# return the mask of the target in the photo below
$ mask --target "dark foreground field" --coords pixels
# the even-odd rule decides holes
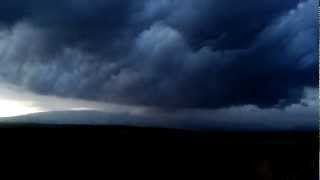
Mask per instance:
[[[318,179],[318,146],[317,133],[297,132],[268,133],[220,132],[202,132],[182,130],[147,128],[140,128],[109,126],[64,126],[26,125],[2,125],[1,133],[4,133],[1,140],[18,148],[23,148],[24,152],[36,146],[40,154],[49,150],[61,154],[76,161],[96,159],[103,164],[95,163],[90,165],[96,165],[103,168],[107,173],[109,169],[104,167],[111,166],[126,172],[126,169],[136,169],[141,173],[152,171],[154,176],[165,174],[169,172],[175,172],[183,176],[196,175],[200,179],[215,179],[220,179],[295,180],[313,180]],[[17,133],[22,133],[10,138],[10,134]]]

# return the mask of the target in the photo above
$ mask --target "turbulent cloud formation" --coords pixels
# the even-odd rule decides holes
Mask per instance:
[[[215,109],[243,105],[253,105],[263,108],[279,108],[301,103],[305,88],[317,88],[316,38],[317,34],[316,13],[317,2],[312,0],[300,1],[296,0],[281,2],[277,0],[260,1],[250,0],[234,5],[235,1],[194,0],[151,0],[131,1],[75,0],[47,2],[36,0],[5,0],[0,6],[0,76],[2,80],[27,88],[36,93],[69,97],[105,102],[158,107],[166,109],[195,108]]]

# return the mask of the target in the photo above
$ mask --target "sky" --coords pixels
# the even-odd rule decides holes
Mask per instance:
[[[0,117],[17,116],[31,113],[53,111],[76,111],[93,110],[119,114],[127,114],[144,119],[157,119],[157,124],[196,127],[212,127],[222,124],[228,126],[240,122],[248,127],[265,124],[274,127],[315,127],[317,118],[318,79],[317,42],[317,2],[313,0],[264,0],[260,1],[248,0],[240,3],[234,0],[137,0],[59,0],[48,2],[37,0],[2,0],[0,8]]]

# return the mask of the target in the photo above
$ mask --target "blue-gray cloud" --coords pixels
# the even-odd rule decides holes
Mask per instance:
[[[174,108],[217,108],[250,104],[262,107],[278,107],[287,106],[301,101],[305,87],[317,87],[316,38],[317,34],[316,13],[316,1],[292,1],[280,2],[275,0],[259,2],[252,0],[236,5],[230,0],[222,2],[205,0],[196,1],[166,0],[157,1],[147,0],[137,2],[123,1],[57,1],[45,4],[36,0],[28,1],[2,1],[0,15],[0,76],[6,81],[28,88],[36,93],[66,97],[72,97],[116,103],[153,106],[169,109]]]

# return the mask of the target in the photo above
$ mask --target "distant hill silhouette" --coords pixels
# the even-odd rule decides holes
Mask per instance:
[[[235,132],[233,131],[260,132],[267,132],[274,131],[272,132],[295,131],[314,131],[315,128],[308,129],[295,127],[290,128],[279,126],[275,124],[271,126],[256,122],[236,121],[232,122],[216,121],[208,122],[195,119],[166,119],[156,118],[125,113],[112,113],[97,111],[54,111],[52,112],[48,112],[38,113],[21,116],[5,118],[0,118],[0,126],[24,125],[44,126],[48,125],[52,127],[57,125],[72,126],[86,125],[87,126],[117,126],[140,127],[147,127],[170,128],[190,130],[212,131]]]
[[[62,144],[64,148],[72,148],[76,152],[86,147],[92,150],[94,154],[99,154],[99,158],[103,158],[112,148],[117,153],[121,152],[121,157],[127,159],[134,157],[140,159],[135,161],[141,161],[142,156],[148,156],[149,160],[155,163],[164,159],[159,157],[166,152],[165,157],[168,161],[166,166],[172,165],[178,167],[189,166],[190,170],[183,172],[187,173],[195,170],[194,166],[201,167],[202,173],[215,179],[248,179],[257,180],[290,179],[303,180],[316,179],[318,175],[318,141],[316,132],[254,132],[232,131],[223,131],[218,129],[209,131],[203,131],[187,130],[171,128],[138,127],[137,125],[128,123],[128,117],[107,114],[99,112],[89,111],[81,112],[60,112],[42,113],[25,116],[1,119],[1,132],[8,132],[14,129],[17,131],[23,131],[23,136],[19,136],[18,139],[10,140],[16,144],[22,141],[27,143],[29,147],[35,144],[44,147],[56,147]],[[107,164],[110,160],[109,155],[106,161]],[[6,133],[1,137],[7,137]],[[138,152],[138,154],[132,154],[132,152]]]

